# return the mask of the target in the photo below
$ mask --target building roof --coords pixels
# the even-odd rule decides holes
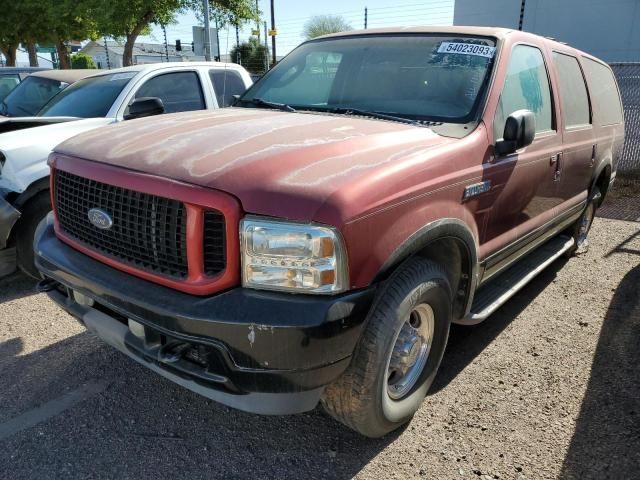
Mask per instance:
[[[168,56],[193,57],[197,56],[191,50],[190,42],[183,44],[182,51],[176,51],[174,44],[168,44],[165,51],[165,45],[161,43],[155,43],[135,42],[132,52],[133,56],[155,56],[164,57],[168,51]],[[107,41],[107,47],[111,53],[118,55],[123,55],[124,51],[124,43],[116,41]],[[81,50],[85,50],[87,47],[91,46],[104,49],[104,42],[91,41]]]
[[[73,83],[88,76],[102,72],[102,70],[92,69],[70,69],[68,70],[49,70],[39,71],[32,74],[31,75],[39,77],[51,79],[68,83]]]
[[[0,66],[0,74],[12,74],[27,73],[31,73],[39,71],[47,70],[47,67],[12,67]]]

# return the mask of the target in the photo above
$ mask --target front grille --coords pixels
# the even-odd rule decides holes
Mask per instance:
[[[55,174],[54,186],[57,217],[62,230],[66,235],[96,251],[111,257],[120,262],[150,272],[179,279],[186,279],[188,272],[186,230],[186,209],[182,202],[138,192],[88,179],[58,170]],[[99,229],[89,221],[88,211],[96,208],[108,213],[114,224],[108,229]]]
[[[203,234],[204,254],[204,273],[208,276],[212,276],[224,270],[226,265],[225,240],[225,222],[224,217],[220,212],[208,210],[204,212],[204,230]]]

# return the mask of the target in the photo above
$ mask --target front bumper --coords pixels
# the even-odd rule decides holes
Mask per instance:
[[[373,294],[373,288],[336,296],[296,295],[236,288],[208,297],[191,296],[132,276],[107,266],[71,248],[57,239],[49,222],[43,222],[35,237],[36,264],[45,277],[61,284],[49,292],[52,299],[80,320],[105,341],[151,369],[179,384],[224,404],[247,411],[266,414],[297,413],[315,408],[325,386],[339,377],[347,367],[361,331]]]

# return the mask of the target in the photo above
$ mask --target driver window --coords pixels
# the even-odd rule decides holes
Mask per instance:
[[[507,117],[517,110],[528,109],[534,113],[536,124],[536,133],[553,131],[552,114],[552,106],[549,82],[542,53],[538,48],[526,45],[518,45],[513,48],[506,75],[505,81],[498,104],[494,121],[494,136],[497,141],[502,138]]]

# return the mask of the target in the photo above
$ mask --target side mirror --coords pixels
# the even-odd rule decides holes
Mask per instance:
[[[127,120],[146,117],[165,113],[164,106],[162,100],[156,97],[141,97],[134,100],[129,106],[126,113],[124,115],[124,120]]]
[[[535,135],[535,117],[532,111],[524,109],[512,113],[506,120],[503,136],[503,139],[496,143],[496,152],[500,155],[506,155],[514,152],[529,145],[533,142]]]

